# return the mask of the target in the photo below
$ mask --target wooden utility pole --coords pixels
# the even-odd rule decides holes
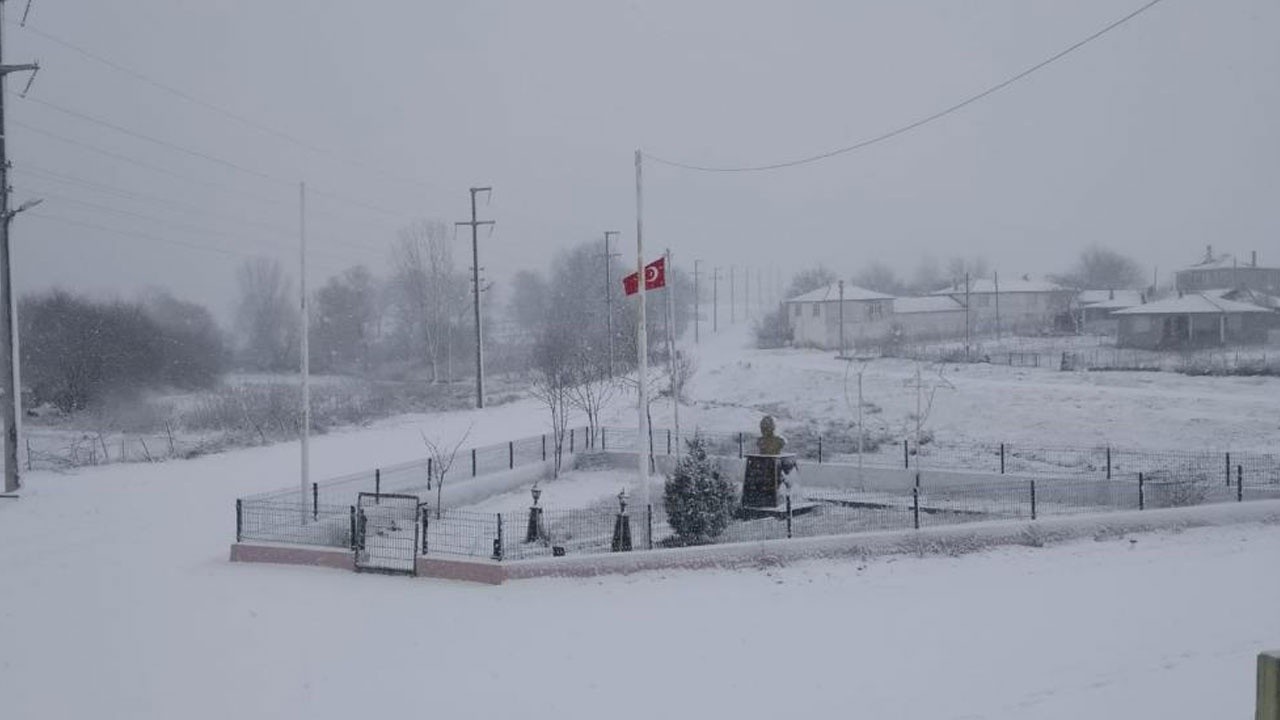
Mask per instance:
[[[731,264],[729,273],[730,287],[730,297],[729,299],[731,311],[730,325],[736,324],[736,266]]]
[[[699,289],[700,271],[700,260],[695,259],[694,263],[693,282],[693,290],[695,309],[694,316],[695,344],[699,343],[700,339],[700,293]]]
[[[713,271],[713,334],[718,333],[718,283],[720,276],[720,268],[716,267]]]
[[[491,194],[492,187],[471,187],[470,191],[471,221],[456,222],[457,226],[471,226],[473,257],[472,269],[476,357],[476,380],[477,408],[484,408],[484,374],[482,328],[480,298],[481,287],[480,282],[480,268],[478,256],[478,227],[482,225],[494,226],[495,222],[491,220],[481,221],[477,219],[476,197],[478,193]]]

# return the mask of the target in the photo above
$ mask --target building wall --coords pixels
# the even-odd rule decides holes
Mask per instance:
[[[1177,289],[1182,292],[1195,292],[1215,289],[1245,287],[1252,290],[1269,294],[1280,294],[1280,268],[1257,268],[1249,267],[1193,269],[1179,271],[1176,275]]]
[[[1123,315],[1118,318],[1117,347],[1158,350],[1163,349],[1178,349],[1221,346],[1225,335],[1225,344],[1259,344],[1267,342],[1269,330],[1277,326],[1277,317],[1261,314],[1238,314],[1221,315],[1203,314],[1179,315]],[[1225,329],[1220,325],[1225,318]]]
[[[1000,292],[998,301],[1000,329],[1005,331],[1030,332],[1052,328],[1058,316],[1070,311],[1071,292]],[[974,333],[990,333],[997,329],[997,302],[995,293],[970,293],[970,321]],[[951,295],[963,304],[966,296],[961,292]]]

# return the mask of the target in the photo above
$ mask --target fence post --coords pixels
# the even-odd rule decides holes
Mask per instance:
[[[1145,499],[1144,476],[1142,472],[1138,472],[1138,510],[1145,510]]]
[[[575,450],[575,432],[573,428],[570,428],[570,453],[573,453]]]
[[[470,453],[471,457],[471,472],[473,478],[477,475],[477,452],[476,448],[472,448]]]
[[[313,498],[313,520],[318,520],[318,483],[312,482]]]
[[[547,457],[546,450],[546,438],[545,433],[541,435],[541,451],[542,461],[546,461]]]
[[[1001,442],[1000,447],[1000,474],[1005,474],[1005,468],[1006,464],[1005,455],[1005,444]]]
[[[600,431],[601,447],[601,451],[607,451],[607,445],[606,428],[602,426]]]
[[[427,490],[432,490],[433,470],[433,458],[428,456],[427,463]]]
[[[27,467],[26,468],[28,472],[32,472],[32,457],[31,448],[30,437],[25,438],[26,450]]]
[[[1226,460],[1226,483],[1229,488],[1231,481],[1231,459],[1230,452],[1227,452],[1225,456]]]
[[[823,444],[822,437],[820,434],[818,438],[818,464],[822,464],[823,460]]]
[[[909,461],[909,449],[908,440],[904,439],[903,446],[904,468],[909,469],[910,466]]]
[[[666,431],[666,453],[669,457],[672,453],[672,431],[668,428]]]
[[[919,487],[912,487],[912,503],[913,523],[914,529],[920,529],[919,501]]]
[[[497,532],[493,548],[493,559],[500,561],[503,559],[503,528],[502,513],[496,514],[497,522]]]
[[[1237,502],[1243,502],[1243,479],[1242,465],[1238,464],[1237,467],[1237,482],[1236,486],[1237,494]]]
[[[647,507],[647,515],[646,520],[647,528],[646,539],[647,549],[652,550],[653,548],[653,507],[651,503]]]
[[[422,517],[421,554],[426,555],[428,551],[428,540],[429,518],[430,514],[429,507],[418,506]]]
[[[514,469],[514,441],[509,441],[509,469]]]
[[[236,499],[235,508],[236,506],[236,542],[239,543],[242,539],[242,503],[241,499]]]
[[[380,504],[380,469],[375,469],[375,504]]]
[[[1106,448],[1106,479],[1112,479],[1112,466],[1111,449],[1109,445]]]
[[[742,459],[744,452],[744,437],[742,432],[739,431],[737,441],[738,439],[738,457]]]
[[[1036,488],[1036,484],[1033,478],[1030,482],[1030,496],[1031,518],[1033,521],[1037,519]]]
[[[349,506],[349,522],[351,547],[353,551],[357,549],[357,536],[356,527],[357,523],[356,516],[356,510],[355,506]]]
[[[787,523],[787,538],[790,539],[793,537],[792,526],[792,501],[789,493],[786,497]]]

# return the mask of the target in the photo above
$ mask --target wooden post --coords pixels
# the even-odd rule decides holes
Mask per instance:
[[[904,438],[903,445],[904,467],[905,468],[909,469],[910,465],[909,462],[909,441]]]
[[[1243,502],[1243,482],[1242,465],[1237,465],[1237,483],[1236,487],[1237,493],[1237,502]]]
[[[1145,501],[1144,478],[1143,473],[1139,471],[1138,478],[1138,506],[1139,510],[1145,510]]]
[[[514,469],[514,441],[509,441],[509,469]]]
[[[1258,654],[1257,671],[1256,709],[1255,714],[1255,720],[1280,720],[1280,651],[1271,651]]]
[[[821,434],[818,438],[818,445],[817,454],[818,464],[822,464],[823,460],[823,444],[822,437]]]
[[[477,474],[477,452],[476,448],[472,448],[470,453],[471,457],[471,473],[474,478]]]
[[[1001,442],[1000,447],[1000,474],[1005,474],[1006,467],[1005,452],[1005,444]]]
[[[1231,459],[1230,452],[1227,452],[1225,456],[1226,462],[1226,485],[1229,487],[1231,483]]]
[[[380,505],[380,469],[375,469],[375,503]]]
[[[1030,481],[1030,497],[1031,519],[1036,521],[1037,517],[1036,492],[1036,484],[1034,479]]]
[[[913,523],[914,529],[920,529],[919,498],[919,487],[912,487],[912,505]]]

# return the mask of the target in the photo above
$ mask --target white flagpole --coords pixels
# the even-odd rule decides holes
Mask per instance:
[[[677,376],[677,367],[675,353],[674,301],[675,278],[671,252],[668,247],[666,251],[665,273],[666,277],[666,318],[669,365],[672,386],[673,420],[675,436],[675,456],[679,459],[680,451],[680,434],[679,411],[680,380]]]
[[[311,414],[310,409],[309,368],[309,313],[307,299],[306,239],[306,190],[304,181],[300,186],[300,293],[301,327],[300,354],[302,401],[302,416],[300,446],[300,505],[302,524],[306,524],[309,477],[309,434]]]
[[[645,287],[647,282],[643,245],[642,225],[643,209],[642,186],[642,153],[638,148],[635,152],[637,270],[639,303],[637,331],[638,367],[638,453],[642,500],[647,512],[651,505],[649,481],[649,464],[648,387],[646,296]],[[653,538],[646,536],[646,543],[651,544]]]

